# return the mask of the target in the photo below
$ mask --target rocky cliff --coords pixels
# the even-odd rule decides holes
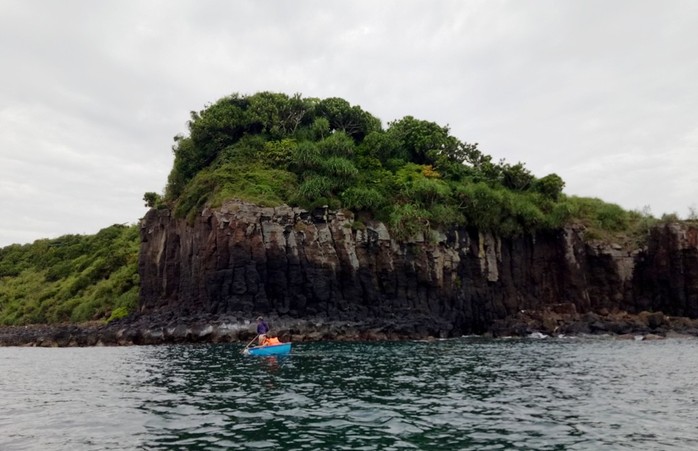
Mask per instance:
[[[698,228],[684,224],[665,225],[651,231],[646,249],[625,249],[616,245],[589,244],[583,240],[582,231],[573,228],[506,239],[469,229],[455,229],[401,242],[394,240],[383,223],[369,221],[359,222],[347,214],[323,210],[311,212],[289,207],[263,208],[241,202],[228,202],[218,209],[206,210],[192,223],[173,218],[168,210],[151,210],[142,221],[139,270],[141,278],[141,313],[148,315],[167,314],[182,318],[210,315],[249,317],[257,312],[279,318],[323,318],[327,320],[390,324],[406,335],[422,334],[448,336],[485,332],[497,323],[526,311],[561,310],[578,314],[615,311],[661,311],[665,314],[698,317]]]

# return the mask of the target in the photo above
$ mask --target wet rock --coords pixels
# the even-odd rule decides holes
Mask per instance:
[[[181,317],[176,322],[169,316],[153,317],[138,315],[127,320],[107,325],[4,327],[0,329],[0,346],[41,346],[48,347],[81,346],[150,345],[180,343],[213,343],[230,342],[247,343],[256,337],[255,323],[243,315],[221,318],[215,315],[208,316]],[[602,315],[593,313],[587,314],[556,313],[554,308],[539,311],[527,310],[494,322],[484,335],[494,337],[527,337],[592,334],[614,334],[620,339],[640,338],[650,340],[659,339],[665,336],[698,336],[698,320],[678,317],[665,317],[665,325],[652,330],[645,325],[648,315],[636,315],[620,311]],[[324,317],[300,318],[272,316],[268,318],[274,332],[283,341],[301,342],[330,340],[335,341],[422,340],[452,336],[451,324],[445,321],[418,317],[409,320],[384,320],[377,318],[364,321],[337,321]],[[552,323],[556,324],[554,330],[549,330]]]
[[[139,260],[141,299],[139,314],[108,324],[40,326],[0,328],[0,345],[75,346],[248,341],[255,337],[253,318],[260,313],[274,320],[276,328],[291,340],[360,340],[444,338],[474,333],[495,336],[526,336],[536,332],[548,335],[571,334],[663,335],[672,332],[698,336],[698,227],[691,223],[666,224],[652,229],[646,247],[634,248],[584,241],[584,229],[574,227],[506,238],[466,228],[436,231],[403,242],[394,239],[385,225],[370,218],[361,218],[366,228],[355,228],[351,212],[333,212],[323,208],[313,212],[291,207],[263,208],[237,201],[204,211],[193,224],[176,218],[166,210],[150,210],[141,224],[141,249]]]
[[[570,318],[592,312],[608,318],[614,311],[661,312],[668,315],[698,317],[698,229],[688,223],[654,228],[647,246],[641,249],[584,241],[584,229],[572,227],[556,231],[504,238],[466,228],[433,231],[431,240],[423,234],[408,241],[396,241],[384,224],[363,216],[364,228],[353,227],[353,213],[320,208],[310,212],[291,207],[265,208],[234,200],[216,209],[205,210],[193,224],[175,218],[166,210],[150,210],[142,222],[139,270],[141,281],[141,313],[148,315],[172,315],[176,324],[177,318],[210,315],[246,314],[289,315],[299,319],[324,315],[330,321],[369,321],[375,319],[413,325],[386,331],[386,336],[454,336],[512,327],[498,323],[522,310],[545,312],[514,327],[518,332],[534,329],[550,334],[562,327],[584,330],[587,326],[570,326]],[[590,330],[623,333],[637,326],[622,319],[595,321],[585,320]],[[661,315],[652,314],[641,320],[652,331],[665,325]],[[227,339],[214,331],[201,339]],[[173,340],[194,339],[178,331]],[[343,333],[329,331],[330,335],[352,335],[348,330]]]
[[[651,329],[655,329],[662,326],[666,324],[666,318],[662,312],[650,312],[644,311],[639,313],[638,317],[645,325]]]

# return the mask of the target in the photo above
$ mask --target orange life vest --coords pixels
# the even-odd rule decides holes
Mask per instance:
[[[275,337],[268,337],[263,341],[262,346],[277,345],[282,343]]]

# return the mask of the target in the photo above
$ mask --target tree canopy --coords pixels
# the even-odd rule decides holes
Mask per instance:
[[[511,165],[503,161],[495,163],[474,144],[466,143],[451,135],[449,127],[408,116],[389,123],[386,130],[375,116],[341,98],[321,99],[261,91],[249,96],[235,94],[223,98],[190,116],[187,135],[176,135],[173,149],[175,158],[163,199],[181,216],[194,214],[206,205],[216,206],[228,198],[238,198],[265,205],[291,204],[309,208],[321,206],[350,209],[388,222],[398,235],[445,225],[466,225],[506,233],[519,233],[529,229],[558,226],[562,217],[552,214],[564,188],[563,180],[554,173],[537,180],[521,163]],[[147,193],[146,204],[155,206],[154,193]]]
[[[252,95],[235,94],[225,97],[197,112],[191,112],[187,135],[176,135],[173,149],[175,158],[163,199],[148,192],[144,199],[149,206],[166,205],[173,207],[178,216],[193,216],[206,205],[215,207],[227,199],[237,198],[266,206],[285,204],[310,208],[325,206],[334,209],[342,208],[387,222],[398,239],[439,227],[464,226],[508,236],[544,229],[552,229],[584,216],[589,224],[596,223],[591,218],[602,210],[610,211],[603,202],[590,211],[579,207],[595,203],[563,195],[565,181],[555,173],[536,178],[521,162],[514,164],[501,160],[497,162],[478,148],[478,144],[464,142],[451,134],[449,127],[409,116],[390,122],[383,128],[381,121],[360,107],[340,98],[321,99],[261,91]],[[628,221],[627,213],[615,205],[621,222]]]
[[[139,282],[138,271],[139,228],[135,226],[113,225],[100,231],[94,235],[67,235],[54,239],[42,239],[26,245],[12,245],[0,249],[0,325],[69,322],[115,319],[126,315],[135,309],[138,301]]]

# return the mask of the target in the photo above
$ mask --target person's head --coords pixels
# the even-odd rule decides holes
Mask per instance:
[[[258,323],[259,322],[263,321],[263,317],[262,316],[258,316],[257,319]]]

